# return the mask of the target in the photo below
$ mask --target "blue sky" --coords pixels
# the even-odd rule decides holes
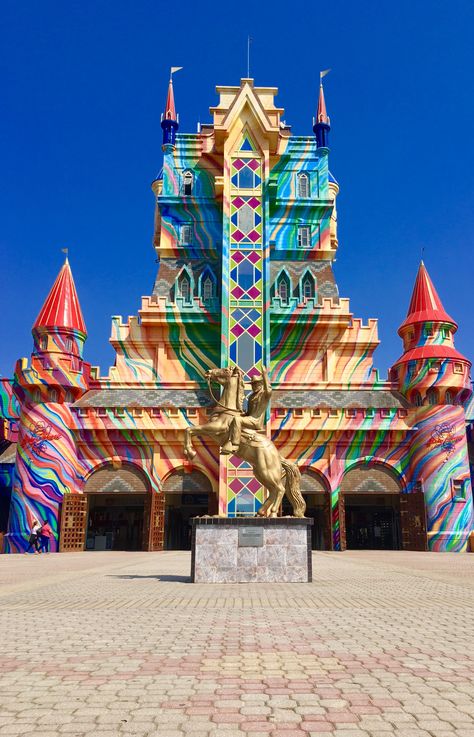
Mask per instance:
[[[31,354],[31,326],[62,263],[61,248],[67,247],[89,334],[85,358],[106,372],[114,357],[108,343],[111,315],[136,314],[142,296],[151,292],[156,266],[151,242],[154,204],[150,184],[162,164],[160,116],[165,100],[169,66],[184,65],[174,82],[182,132],[195,132],[197,122],[210,120],[208,108],[216,102],[215,84],[235,85],[246,73],[246,38],[252,35],[251,72],[256,84],[279,86],[278,102],[295,134],[310,134],[317,98],[318,70],[333,68],[326,80],[326,98],[332,123],[330,165],[341,186],[339,201],[339,252],[335,269],[341,296],[349,297],[355,317],[378,317],[381,343],[374,358],[383,375],[402,350],[396,330],[405,315],[421,253],[446,308],[461,324],[455,345],[471,359],[474,355],[473,297],[474,171],[473,128],[474,98],[472,91],[474,3],[455,0],[328,2],[244,2],[237,4],[134,0],[57,1],[3,0],[0,12],[0,48],[2,112],[0,116],[0,237],[1,269],[0,374],[11,376],[16,358]]]

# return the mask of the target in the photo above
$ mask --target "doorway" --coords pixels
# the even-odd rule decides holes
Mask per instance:
[[[391,494],[359,494],[345,495],[345,509],[346,539],[347,549],[360,550],[401,550],[400,499],[399,495]]]
[[[163,491],[165,500],[164,543],[164,550],[190,550],[192,529],[191,524],[192,518],[218,512],[215,503],[216,498],[209,480],[203,473],[197,470],[186,472],[182,469],[176,469],[166,479],[163,485]]]
[[[86,539],[86,550],[123,550],[132,551],[141,550],[143,545],[144,525],[145,494],[134,494],[116,494],[112,496],[107,496],[100,494],[90,494],[88,500],[88,509]]]

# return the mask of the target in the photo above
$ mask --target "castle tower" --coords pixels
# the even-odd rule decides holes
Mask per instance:
[[[88,390],[90,366],[82,361],[86,329],[69,263],[66,259],[32,328],[34,343],[30,367],[26,359],[20,359],[16,364],[13,388],[20,405],[19,432],[8,534],[6,538],[7,552],[23,552],[27,543],[30,526],[33,519],[48,520],[55,536],[51,549],[56,550],[60,505],[64,494],[80,491],[82,484],[82,469],[77,459],[77,450],[72,429],[74,425],[69,406]]]
[[[407,473],[409,480],[409,491],[424,491],[429,549],[437,551],[464,551],[467,547],[468,535],[473,523],[473,505],[463,405],[471,393],[469,371],[472,363],[454,348],[453,336],[457,329],[457,323],[445,310],[423,262],[420,263],[407,315],[398,331],[403,341],[404,351],[391,370],[391,376],[407,399],[417,407],[415,431],[411,438],[408,456]]]
[[[316,137],[317,145],[318,148],[328,148],[329,142],[330,120],[329,116],[327,114],[323,83],[321,77],[317,113],[316,120],[314,121],[313,130]]]
[[[179,127],[179,119],[175,107],[173,84],[172,77],[170,77],[167,96],[164,113],[162,114],[161,125],[163,133],[163,150],[166,150],[167,146],[175,148],[176,134]]]

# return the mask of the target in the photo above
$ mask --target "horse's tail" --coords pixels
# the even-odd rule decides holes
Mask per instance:
[[[297,465],[281,458],[281,464],[286,476],[285,483],[285,492],[293,508],[293,515],[296,517],[304,517],[306,509],[306,503],[301,493],[300,486],[301,475]]]

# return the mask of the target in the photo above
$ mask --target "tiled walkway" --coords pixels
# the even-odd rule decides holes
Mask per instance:
[[[313,584],[192,585],[188,581],[189,553],[97,553],[0,557],[0,735],[94,737],[133,735],[144,737],[302,737],[327,734],[333,737],[474,737],[474,555],[359,552],[315,554]]]

